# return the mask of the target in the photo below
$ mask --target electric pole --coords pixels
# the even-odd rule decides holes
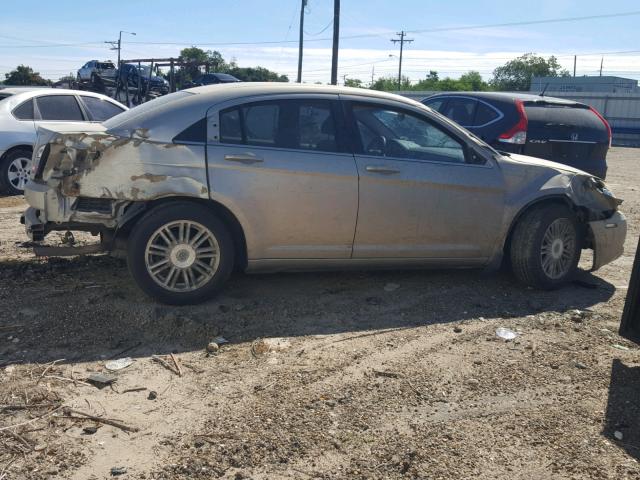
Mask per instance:
[[[340,0],[334,0],[334,8],[333,31],[333,39],[332,58],[331,81],[331,85],[337,85],[338,55],[339,41],[339,29],[340,7]]]
[[[402,31],[396,34],[401,38],[397,39],[390,39],[395,44],[400,43],[399,67],[398,78],[398,90],[401,90],[402,80],[402,68],[403,50],[403,46],[405,42],[409,43],[414,41],[413,39],[409,39],[405,38],[406,36],[406,32]]]
[[[576,77],[576,71],[577,59],[577,55],[574,55],[574,62],[573,77]]]
[[[117,68],[120,68],[121,52],[122,38],[122,34],[125,33],[136,36],[135,35],[137,34],[134,32],[121,31],[123,30],[119,31],[119,36],[117,41],[106,41],[105,43],[111,44],[112,46],[111,50],[117,50]]]
[[[307,0],[301,0],[300,20],[299,43],[298,62],[297,83],[301,83],[302,79],[302,71],[303,49],[303,40],[304,18],[304,11],[307,4]]]
[[[603,61],[604,57],[601,57],[601,61],[600,70],[599,76],[602,77],[603,63]]]
[[[372,65],[371,82],[371,86],[373,86],[375,79],[375,65]]]

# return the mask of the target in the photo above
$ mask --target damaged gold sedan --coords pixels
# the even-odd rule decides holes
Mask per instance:
[[[627,224],[618,207],[620,203],[599,178],[563,165],[522,156],[499,153],[456,124],[419,103],[394,95],[360,89],[282,84],[244,83],[201,87],[159,98],[115,117],[100,125],[68,125],[41,131],[34,151],[32,176],[24,194],[30,206],[23,217],[28,236],[37,243],[53,230],[88,231],[100,236],[100,243],[89,247],[36,247],[36,253],[48,256],[103,252],[126,253],[131,274],[142,290],[164,303],[185,304],[203,301],[220,289],[234,269],[250,272],[342,268],[474,267],[497,268],[507,254],[517,279],[536,288],[555,288],[570,278],[576,270],[582,248],[595,250],[593,270],[621,256]]]

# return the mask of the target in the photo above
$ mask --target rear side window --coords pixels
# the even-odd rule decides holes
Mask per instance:
[[[474,126],[482,126],[487,124],[497,119],[500,115],[495,109],[488,105],[482,102],[478,102],[475,117]]]
[[[434,110],[440,112],[446,100],[445,98],[437,98],[433,99],[428,99],[422,103]]]
[[[26,101],[17,107],[13,110],[13,114],[17,119],[22,120],[33,120],[34,116],[33,99],[31,99]]]
[[[330,102],[319,100],[283,100],[270,102],[261,102],[225,110],[220,113],[220,142],[226,143],[320,151],[337,151],[336,127]]]
[[[89,96],[81,96],[82,100],[87,108],[92,118],[92,120],[102,122],[124,111],[125,110],[106,100]]]
[[[37,103],[40,114],[42,120],[61,121],[83,121],[83,115],[75,97],[71,95],[52,95],[50,96],[44,96],[37,98]]]
[[[477,101],[473,99],[452,97],[447,104],[443,114],[455,122],[464,127],[473,126]]]

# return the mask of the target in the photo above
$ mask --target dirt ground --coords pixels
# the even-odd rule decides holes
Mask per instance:
[[[151,302],[132,284],[123,261],[103,256],[41,261],[32,255],[18,218],[25,205],[21,197],[0,200],[0,479],[279,479],[400,479],[640,479],[640,348],[617,335],[640,226],[640,150],[615,148],[610,152],[609,186],[624,202],[630,226],[625,256],[595,274],[581,272],[581,282],[550,293],[521,288],[508,273],[488,274],[476,271],[368,272],[235,276],[223,293],[209,303],[191,307],[166,307]],[[114,374],[116,382],[101,390],[87,381],[96,372]],[[131,356],[134,364],[114,373],[105,369],[107,360]],[[495,335],[499,326],[521,334],[508,343]],[[230,342],[208,355],[207,344],[220,335]],[[167,366],[150,357],[159,354]]]

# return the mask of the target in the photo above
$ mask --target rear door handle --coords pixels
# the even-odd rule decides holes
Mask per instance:
[[[388,167],[376,166],[368,165],[370,166],[366,166],[366,170],[367,172],[383,174],[384,175],[389,175],[396,174],[400,173],[400,170],[389,168]]]
[[[263,159],[252,154],[228,154],[224,156],[224,160],[246,164],[250,164],[259,163],[264,161]]]

